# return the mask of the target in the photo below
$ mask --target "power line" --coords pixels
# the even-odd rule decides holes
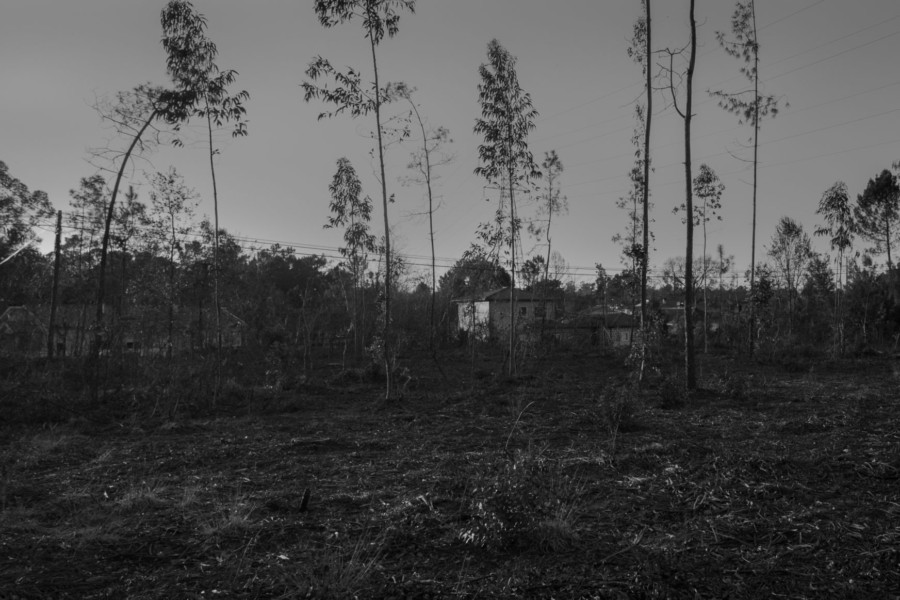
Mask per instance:
[[[885,39],[899,35],[900,31],[896,31],[870,41],[841,51],[821,59],[805,65],[803,65],[779,74],[768,78],[763,81],[767,83],[774,80],[797,71],[817,65],[837,57],[848,53],[874,44]]]

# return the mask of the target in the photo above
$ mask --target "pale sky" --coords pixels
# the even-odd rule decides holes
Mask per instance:
[[[611,272],[621,268],[620,250],[610,239],[626,226],[626,215],[614,203],[626,192],[632,157],[633,102],[642,94],[642,71],[625,54],[633,22],[640,12],[640,0],[418,0],[416,13],[401,18],[399,35],[379,47],[381,81],[403,81],[416,88],[421,111],[431,123],[449,128],[457,161],[441,169],[436,191],[443,205],[435,216],[438,263],[449,266],[469,246],[478,223],[492,217],[498,194],[472,173],[477,164],[478,66],[486,60],[486,44],[495,37],[518,59],[519,81],[541,115],[529,142],[538,163],[546,151],[556,149],[565,167],[561,182],[570,207],[568,214],[554,219],[553,243],[569,263],[577,281],[593,280],[593,265],[600,261]],[[219,66],[240,72],[234,90],[248,90],[249,137],[233,139],[223,134],[217,163],[221,225],[251,246],[277,241],[302,251],[335,255],[341,232],[322,229],[328,215],[328,187],[338,158],[348,156],[362,177],[365,191],[381,206],[375,163],[369,156],[374,118],[316,120],[324,105],[304,102],[300,85],[307,64],[316,54],[371,74],[369,49],[358,22],[327,30],[318,25],[311,0],[195,0],[195,7],[208,18],[208,34],[219,47]],[[810,233],[819,222],[814,213],[823,191],[841,179],[855,196],[869,180],[900,157],[900,5],[894,0],[757,0],[763,90],[791,103],[777,118],[761,124],[758,257],[763,254],[780,216],[797,218]],[[94,99],[147,81],[167,85],[159,19],[163,0],[3,0],[0,11],[0,158],[29,188],[45,190],[57,208],[68,210],[69,190],[95,171],[86,161],[86,149],[102,144],[107,135],[91,105]],[[695,81],[694,172],[706,161],[725,182],[723,221],[709,226],[709,252],[722,242],[744,272],[750,260],[751,166],[735,157],[749,158],[750,130],[710,101],[706,89],[743,90],[738,61],[725,55],[716,42],[715,31],[728,31],[734,4],[727,0],[697,0],[699,47]],[[656,239],[650,263],[656,267],[684,251],[684,228],[671,209],[684,201],[683,126],[660,92],[654,98],[651,188]],[[388,186],[398,199],[390,208],[398,250],[416,265],[428,263],[427,222],[411,214],[424,209],[423,189],[400,186],[412,146],[388,149]],[[202,196],[201,212],[212,215],[211,182],[203,145],[161,150],[139,168],[164,171],[173,164]],[[657,0],[653,6],[654,47],[681,46],[688,42],[687,0]],[[144,176],[137,172],[132,181],[144,202],[150,201]],[[381,234],[381,212],[377,207],[372,229]],[[518,210],[527,216],[535,210],[524,201]],[[522,248],[528,253],[535,244],[526,238]]]

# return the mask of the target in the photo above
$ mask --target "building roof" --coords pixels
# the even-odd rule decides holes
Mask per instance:
[[[454,299],[453,302],[459,303],[482,302],[509,302],[510,298],[510,287],[495,289],[484,293],[471,296]],[[552,298],[542,297],[538,294],[520,289],[516,289],[514,293],[516,301],[550,301]]]

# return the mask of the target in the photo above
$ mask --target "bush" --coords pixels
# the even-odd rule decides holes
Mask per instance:
[[[543,552],[554,552],[564,549],[577,539],[574,525],[580,505],[583,489],[573,478],[563,473],[561,465],[544,457],[540,451],[531,447],[516,452],[510,457],[489,465],[485,473],[480,474],[470,488],[471,496],[467,499],[472,515],[471,521],[459,535],[465,543],[492,548],[534,548]]]
[[[614,387],[600,396],[598,401],[597,408],[602,425],[609,431],[611,435],[615,435],[619,432],[634,430],[637,425],[637,419],[640,408],[640,402],[637,390],[628,384]]]

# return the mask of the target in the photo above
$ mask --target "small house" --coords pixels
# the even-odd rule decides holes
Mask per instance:
[[[500,336],[509,331],[511,320],[511,312],[514,304],[516,313],[515,321],[517,329],[521,326],[543,321],[550,321],[556,318],[557,304],[555,299],[519,289],[514,290],[511,303],[510,287],[506,287],[472,297],[456,299],[452,302],[457,303],[458,329],[482,338]]]

